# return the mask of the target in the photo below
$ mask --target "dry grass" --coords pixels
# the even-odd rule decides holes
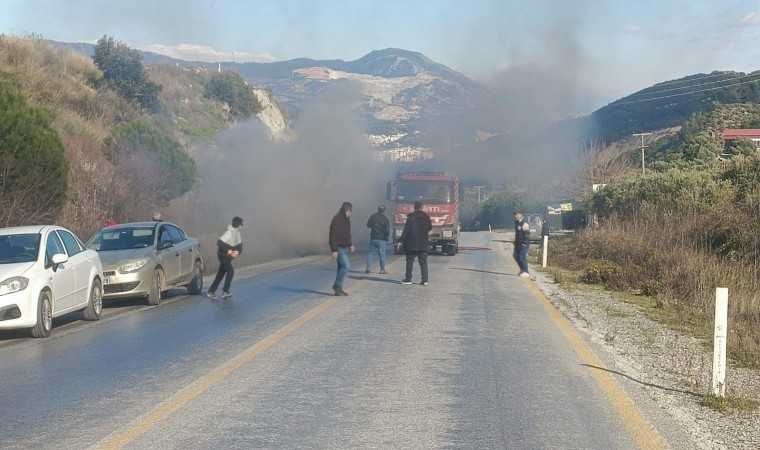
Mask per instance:
[[[102,76],[90,58],[74,51],[59,49],[40,39],[1,35],[0,40],[0,70],[15,74],[28,98],[31,105],[50,109],[56,112],[56,121],[54,125],[59,133],[88,134],[101,142],[116,126],[139,118],[141,114],[125,100],[109,90],[99,90],[94,88],[94,82]]]
[[[700,405],[711,408],[717,411],[725,413],[733,412],[752,411],[757,410],[760,405],[755,401],[729,395],[722,397],[711,395],[709,395],[702,398],[699,403]]]
[[[612,290],[633,292],[642,298],[641,305],[647,308],[650,315],[676,329],[701,337],[710,337],[714,313],[715,287],[729,288],[729,355],[737,365],[760,368],[760,280],[758,276],[757,252],[752,241],[746,241],[741,245],[732,244],[732,250],[724,253],[719,241],[726,226],[725,217],[716,212],[715,216],[683,215],[670,214],[641,216],[629,221],[612,220],[598,229],[582,231],[573,236],[555,241],[552,251],[552,263],[581,274],[580,279],[601,284]]]

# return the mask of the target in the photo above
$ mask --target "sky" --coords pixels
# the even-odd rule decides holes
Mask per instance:
[[[271,62],[299,58],[354,60],[373,50],[393,47],[417,51],[481,83],[492,83],[541,71],[555,73],[545,80],[569,79],[580,98],[578,113],[588,112],[653,84],[695,74],[721,70],[744,72],[760,71],[760,2],[756,0],[626,0],[540,0],[536,1],[490,0],[328,0],[0,0],[0,33],[14,35],[34,34],[57,41],[93,43],[106,34],[129,46],[187,60]]]

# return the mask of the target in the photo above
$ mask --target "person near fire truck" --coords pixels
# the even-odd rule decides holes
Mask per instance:
[[[367,227],[371,229],[370,236],[370,242],[367,257],[367,261],[365,273],[370,273],[370,266],[376,254],[379,258],[380,269],[379,274],[389,274],[386,270],[386,253],[387,245],[390,235],[390,224],[389,219],[385,216],[386,206],[382,204],[378,206],[377,213],[370,216],[367,223]]]
[[[343,202],[342,206],[331,222],[329,232],[329,243],[331,250],[331,257],[337,261],[337,272],[335,281],[333,285],[334,296],[347,296],[348,294],[343,289],[344,280],[350,267],[349,257],[349,253],[356,251],[351,238],[351,226],[350,219],[352,212],[352,204],[349,202]]]
[[[515,235],[513,257],[517,263],[520,269],[518,275],[522,277],[529,277],[529,270],[527,258],[530,244],[530,226],[520,210],[514,210],[515,228]]]
[[[427,262],[428,252],[430,248],[429,237],[429,233],[432,229],[432,222],[428,214],[423,211],[423,203],[417,200],[414,204],[414,211],[408,215],[402,234],[398,241],[397,246],[398,251],[403,246],[406,256],[406,268],[405,277],[402,281],[402,284],[412,284],[412,273],[415,258],[418,258],[421,272],[421,285],[428,285],[428,266]]]

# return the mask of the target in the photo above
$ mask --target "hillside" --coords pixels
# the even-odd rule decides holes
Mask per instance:
[[[194,183],[194,162],[188,156],[194,145],[214,140],[220,131],[230,126],[232,120],[223,103],[203,97],[203,86],[211,76],[211,71],[187,69],[164,65],[149,67],[149,76],[161,86],[160,99],[163,108],[160,113],[150,114],[133,102],[122,97],[103,83],[103,75],[90,58],[80,53],[56,47],[40,39],[0,36],[0,74],[7,74],[17,81],[29,107],[45,112],[51,119],[51,127],[61,140],[69,171],[65,202],[54,220],[85,237],[102,226],[110,216],[120,221],[147,218],[151,210],[185,191]],[[13,220],[36,221],[52,221],[43,208],[38,215],[7,214],[4,226],[17,224]],[[135,137],[151,143],[149,147],[139,146],[134,141]],[[3,198],[8,199],[11,193],[5,191]]]
[[[590,148],[604,147],[617,154],[624,154],[632,172],[641,167],[638,150],[642,140],[632,137],[634,133],[652,133],[643,140],[647,148],[646,165],[654,169],[667,167],[675,161],[716,158],[723,152],[722,129],[753,126],[752,118],[759,119],[756,110],[760,102],[760,70],[749,74],[730,72],[713,72],[709,74],[699,74],[660,83],[620,99],[586,116],[493,136],[483,141],[460,146],[457,150],[429,161],[415,162],[412,167],[431,169],[457,168],[468,184],[489,186],[493,188],[517,187],[543,198],[577,196],[582,190],[574,179],[587,161]],[[561,193],[564,188],[570,192]]]
[[[480,133],[492,134],[500,131],[501,123],[477,112],[483,110],[496,110],[493,100],[485,88],[461,74],[417,52],[400,49],[391,48],[373,51],[354,61],[301,59],[269,63],[237,63],[231,62],[211,63],[178,60],[148,52],[141,52],[147,64],[160,64],[216,70],[220,67],[236,71],[253,85],[270,91],[288,117],[296,117],[325,95],[346,86],[352,86],[363,100],[357,109],[367,133],[379,136],[377,142],[388,142],[388,145],[378,145],[379,150],[402,147],[420,147],[431,148],[440,153],[476,141]],[[92,45],[80,43],[52,43],[57,46],[92,55]],[[391,140],[389,136],[401,136]]]
[[[697,74],[660,83],[620,99],[596,111],[592,115],[588,133],[606,142],[612,142],[637,133],[652,131],[682,125],[697,112],[708,113],[714,109],[716,103],[729,104],[760,101],[760,70],[751,73],[716,71],[709,74]]]

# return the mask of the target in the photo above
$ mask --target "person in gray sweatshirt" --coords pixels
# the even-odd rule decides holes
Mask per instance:
[[[242,241],[240,231],[243,225],[243,219],[237,216],[232,219],[231,225],[227,229],[220,237],[217,242],[218,249],[217,254],[219,261],[219,267],[216,276],[208,290],[207,294],[209,298],[216,299],[216,290],[224,277],[224,281],[222,298],[227,298],[231,297],[230,288],[234,273],[234,269],[232,265],[232,260],[238,256],[242,251]]]

